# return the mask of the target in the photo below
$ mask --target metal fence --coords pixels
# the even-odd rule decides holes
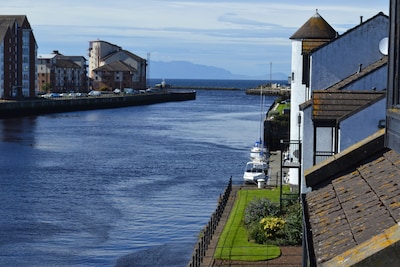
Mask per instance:
[[[205,255],[214,233],[222,216],[232,190],[232,177],[231,177],[227,186],[223,194],[219,199],[218,205],[215,211],[212,215],[208,223],[205,227],[201,232],[197,243],[194,249],[191,260],[187,266],[190,267],[199,267],[203,261]]]

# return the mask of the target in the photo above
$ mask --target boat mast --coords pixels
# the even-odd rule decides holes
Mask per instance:
[[[262,128],[263,116],[264,110],[263,112],[264,100],[263,91],[263,87],[261,84],[260,95],[260,113],[259,130],[259,140],[261,147],[265,146],[263,144],[262,132],[263,134]]]

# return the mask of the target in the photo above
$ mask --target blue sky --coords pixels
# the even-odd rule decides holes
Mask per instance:
[[[361,16],[366,20],[380,12],[388,14],[390,0],[335,0],[327,1],[305,0],[281,0],[277,1],[263,0],[235,0],[231,1],[217,0],[115,0],[109,1],[79,0],[2,0],[0,6],[2,14],[27,15],[34,32],[39,48],[38,54],[48,54],[57,49],[63,54],[87,56],[89,41],[100,39],[115,44],[144,58],[150,53],[151,61],[186,61],[198,64],[221,67],[235,74],[252,75],[268,75],[271,63],[273,72],[290,73],[291,55],[291,44],[289,37],[311,17],[317,8],[321,16],[338,32],[342,33],[358,24]]]

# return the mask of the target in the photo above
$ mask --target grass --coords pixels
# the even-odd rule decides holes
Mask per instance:
[[[245,208],[250,201],[255,198],[266,197],[275,202],[279,201],[280,194],[279,189],[265,189],[261,190],[239,190],[238,195],[227,222],[221,235],[215,252],[214,257],[218,259],[252,261],[258,261],[271,259],[279,257],[281,253],[280,248],[274,245],[265,245],[257,244],[248,240],[248,234],[243,222]]]
[[[287,104],[279,104],[279,105],[276,111],[278,111],[281,116],[283,114],[283,110],[286,108],[290,108],[290,103],[285,103]]]

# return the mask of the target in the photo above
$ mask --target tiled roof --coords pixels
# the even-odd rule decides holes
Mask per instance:
[[[105,71],[114,72],[119,71],[126,72],[130,71],[134,72],[137,70],[131,66],[127,64],[122,61],[118,60],[113,62],[112,63],[101,66],[93,71]]]
[[[22,26],[27,20],[27,19],[26,15],[0,15],[0,21],[5,20],[16,20],[18,22],[19,26]],[[29,27],[30,29],[30,26]]]
[[[337,35],[336,31],[322,18],[318,12],[316,12],[316,14],[312,17],[302,26],[289,38],[291,39],[334,39]]]
[[[77,64],[70,60],[62,59],[58,59],[56,62],[56,67],[61,68],[71,68],[80,69],[81,67]]]
[[[400,222],[400,155],[392,150],[386,150],[382,148],[381,152],[368,160],[357,168],[348,169],[337,177],[333,177],[326,173],[325,185],[307,194],[305,204],[308,210],[307,214],[311,232],[314,252],[317,265],[326,262],[341,254],[382,233],[386,230]]]
[[[129,51],[125,50],[120,50],[116,51],[108,55],[101,59],[104,61],[105,61],[109,58],[114,56],[115,54],[122,53],[126,54],[128,57],[132,58],[137,61],[143,61],[144,59],[140,57],[135,54],[134,54]]]
[[[368,106],[384,98],[386,94],[384,91],[355,91],[333,90],[317,90],[313,92],[313,112],[312,116],[314,121],[325,121],[338,122],[348,117],[367,106]]]

